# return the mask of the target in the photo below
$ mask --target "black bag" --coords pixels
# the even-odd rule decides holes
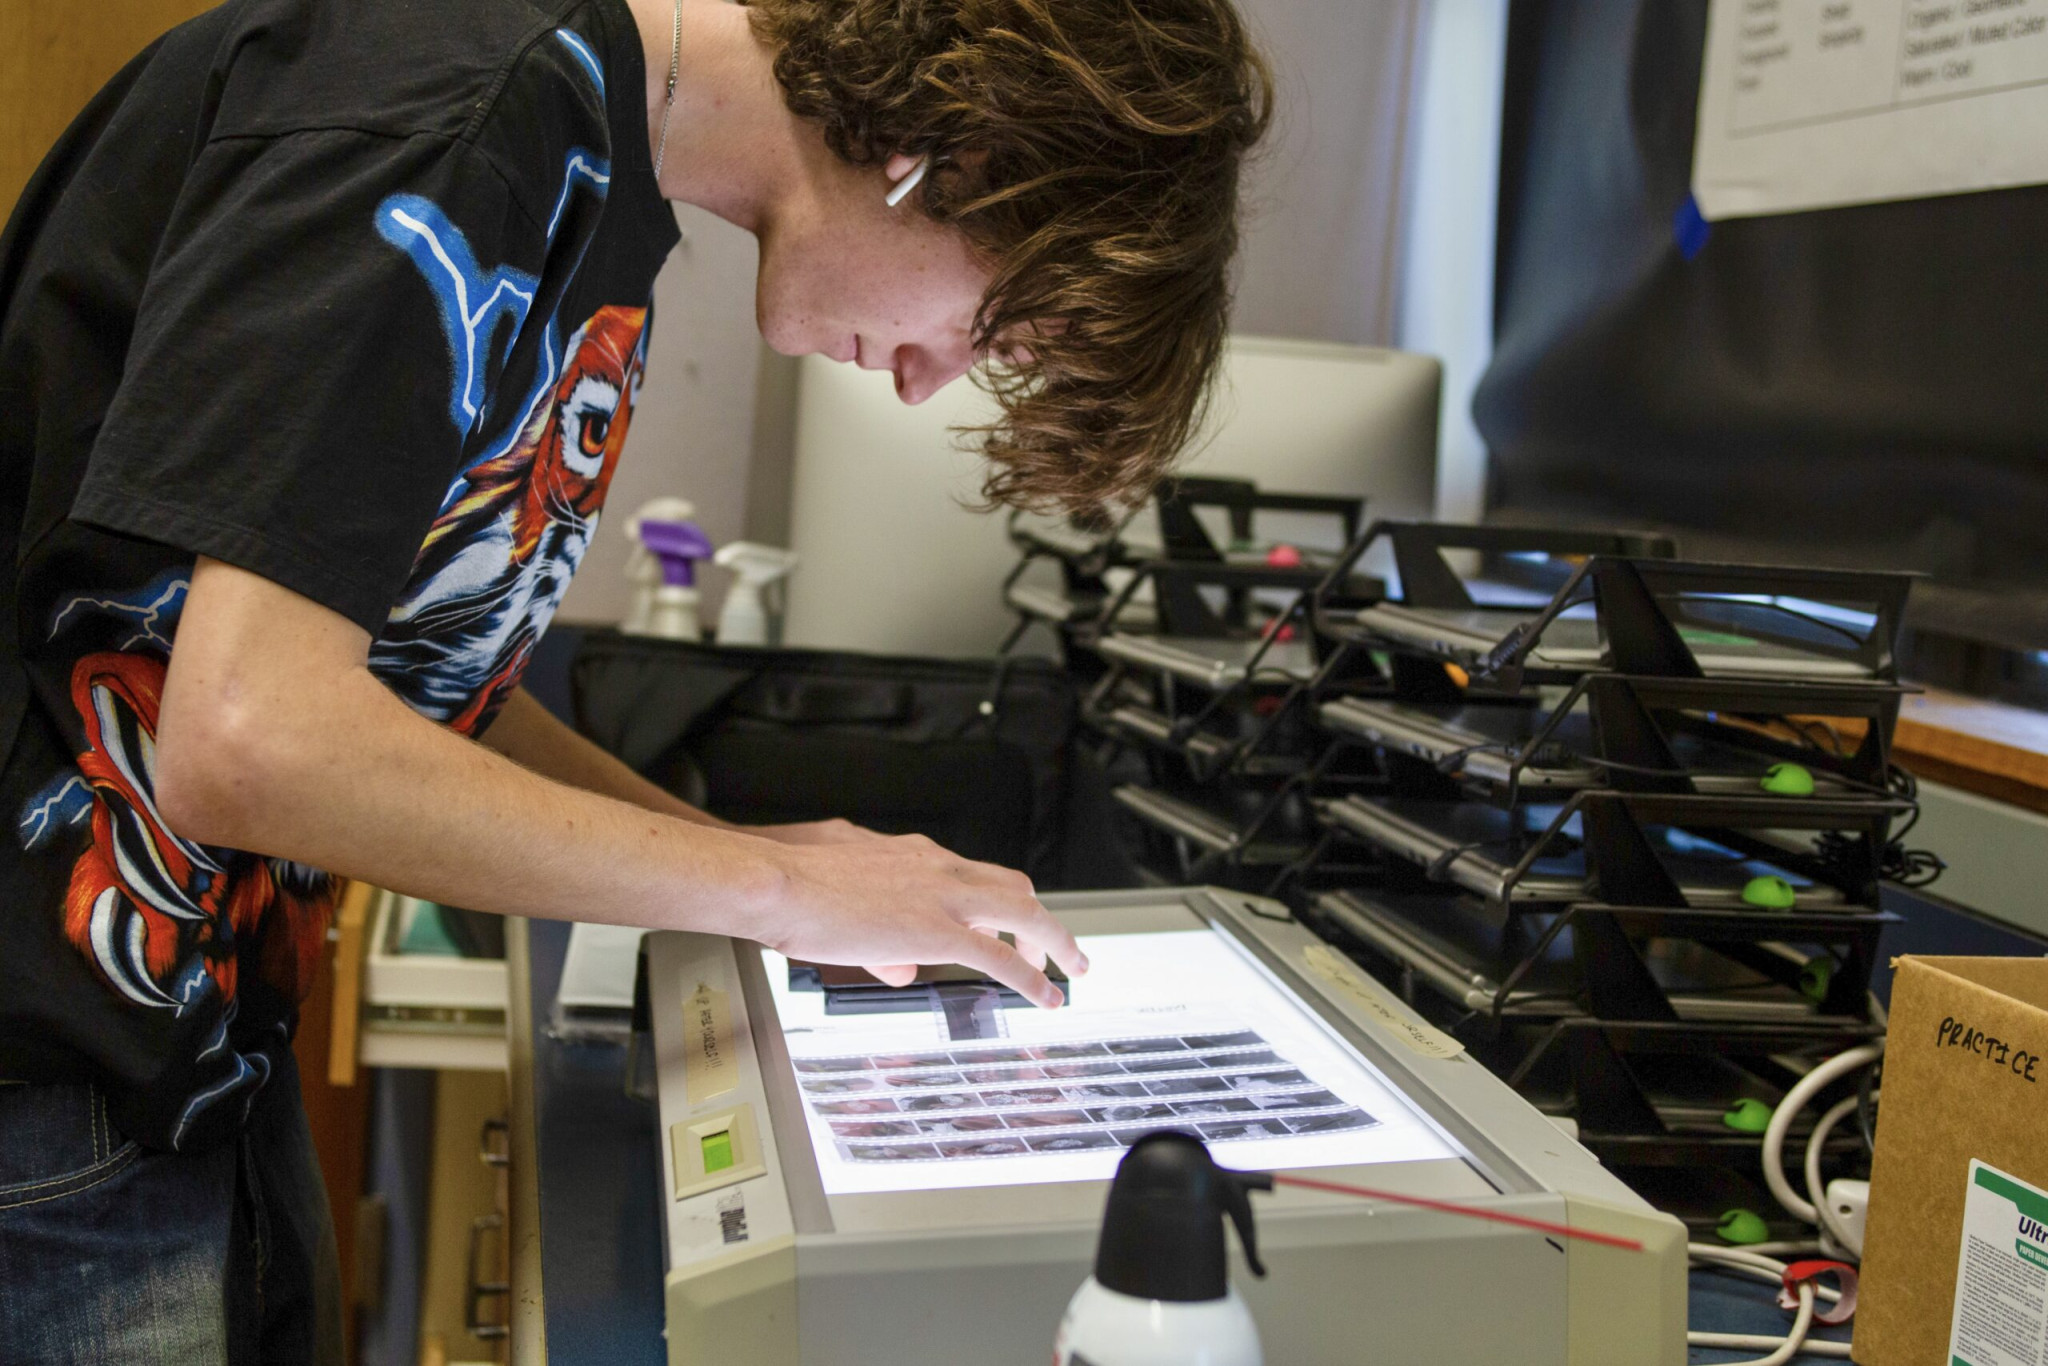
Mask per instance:
[[[787,649],[735,649],[598,632],[586,635],[570,671],[577,729],[652,781],[721,818],[750,825],[844,818],[886,833],[922,833],[964,857],[1023,869],[1041,889],[1134,886],[1137,877],[1110,835],[1106,783],[1074,743],[1079,711],[1071,682],[1049,661],[1026,658],[962,661]]]

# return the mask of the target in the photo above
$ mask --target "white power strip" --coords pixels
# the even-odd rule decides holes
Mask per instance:
[[[1852,1241],[1852,1249],[1860,1250],[1863,1244],[1869,1199],[1870,1185],[1869,1181],[1839,1178],[1827,1183],[1824,1194],[1826,1203],[1836,1222]]]

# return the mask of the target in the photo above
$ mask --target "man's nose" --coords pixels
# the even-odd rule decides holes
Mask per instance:
[[[971,368],[973,357],[971,350],[964,346],[939,354],[919,346],[900,347],[895,360],[896,388],[901,402],[914,406],[922,403],[948,384],[961,377]]]

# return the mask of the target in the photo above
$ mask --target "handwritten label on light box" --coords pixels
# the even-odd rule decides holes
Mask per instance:
[[[686,1051],[684,1059],[687,1103],[692,1107],[735,1090],[738,1079],[728,993],[701,982],[684,1003]]]
[[[1432,1058],[1452,1058],[1464,1052],[1464,1044],[1420,1020],[1342,954],[1326,945],[1312,945],[1303,950],[1303,962],[1315,977],[1337,989],[1341,996],[1386,1028],[1413,1051]]]

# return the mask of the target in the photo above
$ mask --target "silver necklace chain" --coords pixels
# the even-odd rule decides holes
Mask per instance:
[[[680,44],[682,24],[681,19],[682,0],[675,0],[671,58],[667,79],[666,94],[659,140],[654,161],[656,180],[659,185],[662,173],[679,72]]]

